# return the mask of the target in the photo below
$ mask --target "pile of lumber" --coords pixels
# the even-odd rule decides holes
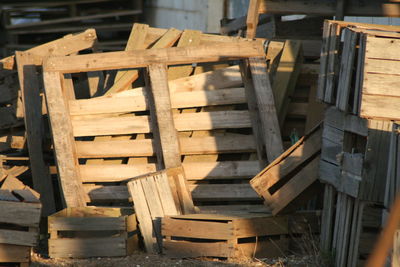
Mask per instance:
[[[315,111],[322,108],[314,99],[317,79],[316,64],[303,64],[301,41],[269,41],[265,52],[263,39],[250,39],[206,34],[193,30],[159,29],[135,23],[124,51],[114,52],[99,52],[96,30],[90,29],[78,34],[72,34],[3,59],[3,72],[18,80],[20,85],[8,88],[21,103],[23,113],[17,125],[6,126],[5,136],[8,141],[18,127],[26,138],[25,148],[7,147],[3,152],[6,164],[24,161],[29,164],[32,181],[25,181],[40,193],[44,216],[49,216],[50,257],[116,256],[103,247],[97,245],[106,240],[119,247],[118,255],[128,255],[139,242],[130,239],[137,229],[135,225],[110,226],[106,221],[131,221],[128,214],[105,212],[107,220],[97,207],[114,206],[134,208],[147,252],[159,252],[163,251],[162,217],[167,216],[179,216],[198,213],[236,213],[262,212],[266,221],[273,225],[270,208],[261,205],[262,200],[250,186],[249,180],[299,139],[304,133],[317,125],[321,118]],[[286,229],[280,232],[253,232],[252,238],[265,240],[265,246],[258,249],[261,254],[278,256],[289,249],[291,230]],[[4,169],[2,179],[15,181],[19,170],[14,167]],[[99,233],[86,233],[83,221],[100,232],[101,239],[96,240]],[[201,254],[201,256],[236,257],[238,252],[217,254]],[[317,221],[318,212],[312,211],[305,221]],[[254,215],[242,215],[250,222],[260,220]],[[120,231],[117,239],[105,234],[111,231]],[[273,244],[275,239],[283,237],[278,250]],[[85,249],[77,251],[74,244],[85,243]],[[236,231],[233,235],[241,243],[242,234]],[[96,207],[93,214],[86,206]],[[305,228],[295,234],[307,234]],[[254,242],[246,250],[253,250]],[[318,233],[318,227],[314,227],[313,233]],[[189,252],[188,257],[199,254]],[[292,220],[284,214],[284,220]],[[57,214],[53,212],[66,208]],[[211,217],[210,228],[214,225]]]
[[[396,85],[398,69],[396,66],[400,47],[398,41],[400,27],[335,21],[325,21],[323,43],[321,51],[321,65],[317,96],[322,101],[331,105],[325,113],[320,166],[320,180],[326,184],[325,189],[323,217],[321,234],[322,248],[335,251],[335,266],[354,266],[366,260],[367,255],[363,249],[363,230],[369,227],[363,218],[374,218],[381,223],[374,223],[375,227],[369,228],[369,241],[375,240],[382,223],[383,207],[388,208],[392,203],[396,189],[396,125],[391,121],[399,118],[397,110],[393,107],[397,104]],[[373,207],[376,217],[368,214],[369,207]]]

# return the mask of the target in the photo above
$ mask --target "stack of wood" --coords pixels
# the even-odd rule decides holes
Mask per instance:
[[[390,186],[395,182],[394,167],[395,148],[391,149],[393,153],[389,155],[388,151],[396,142],[395,133],[391,134],[394,120],[399,119],[398,112],[394,107],[397,100],[396,89],[398,51],[399,47],[398,40],[400,27],[331,21],[325,21],[323,44],[321,51],[321,66],[317,96],[320,100],[332,105],[325,113],[320,168],[320,180],[326,183],[321,237],[323,249],[335,251],[335,266],[356,266],[357,262],[365,260],[367,255],[362,250],[364,228],[369,230],[369,243],[374,241],[380,228],[378,223],[374,223],[375,227],[369,228],[363,218],[369,217],[368,210],[372,207],[379,215],[377,221],[381,220],[384,201],[387,207],[394,194],[394,188]]]
[[[141,0],[130,1],[92,0],[75,0],[73,1],[62,1],[54,2],[46,1],[36,2],[22,1],[5,3],[2,7],[2,18],[4,29],[5,37],[3,49],[3,57],[11,54],[16,50],[25,50],[46,42],[59,38],[68,33],[82,31],[88,28],[94,28],[104,41],[97,49],[109,50],[122,50],[131,29],[132,22],[138,22],[143,9]]]
[[[1,185],[0,194],[0,263],[15,263],[22,267],[28,267],[30,264],[32,248],[37,245],[39,238],[39,226],[41,211],[41,205],[37,193],[29,188],[17,186],[10,181]]]

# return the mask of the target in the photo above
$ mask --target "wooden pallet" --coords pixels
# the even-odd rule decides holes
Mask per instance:
[[[0,189],[0,263],[20,263],[21,266],[27,266],[30,261],[30,256],[32,247],[36,246],[38,241],[39,225],[41,210],[41,205],[37,196],[35,196],[29,189],[17,189],[10,191],[11,190]]]
[[[273,216],[289,207],[293,208],[296,202],[303,202],[316,194],[309,194],[303,191],[314,192],[320,188],[320,184],[318,180],[319,165],[321,148],[322,125],[319,125],[309,133],[303,137],[294,145],[286,151],[250,181],[251,185],[258,194],[263,197],[265,205],[271,209]]]
[[[168,257],[177,258],[213,257],[224,258],[261,257],[276,257],[284,255],[288,250],[291,236],[296,233],[304,233],[309,226],[308,223],[301,224],[301,220],[306,218],[302,216],[289,218],[289,216],[274,216],[263,214],[257,214],[243,213],[234,215],[210,214],[200,214],[173,216],[167,216],[162,219],[163,251]],[[315,212],[311,215],[316,222]],[[297,224],[293,221],[300,222]]]
[[[241,182],[256,174],[267,157],[279,154],[280,132],[275,113],[269,110],[260,113],[254,108],[258,100],[260,105],[272,100],[272,92],[264,89],[268,84],[265,62],[260,58],[265,56],[258,41],[200,34],[200,46],[187,47],[159,48],[157,52],[161,57],[154,61],[154,52],[150,49],[142,51],[142,64],[137,60],[139,55],[132,51],[101,54],[100,65],[76,65],[70,70],[67,61],[76,62],[93,61],[86,55],[58,58],[58,63],[49,61],[44,65],[47,103],[51,122],[61,184],[65,187],[64,194],[68,199],[67,186],[75,197],[77,191],[82,190],[80,199],[73,197],[66,201],[77,202],[82,205],[89,201],[99,203],[107,201],[118,201],[127,203],[129,199],[124,183],[133,177],[162,169],[164,167],[176,167],[183,159],[179,156],[184,156],[183,164],[189,181],[193,181],[189,187],[195,200],[208,202],[223,201],[260,201],[249,185]],[[147,67],[150,63],[149,72],[149,84],[154,89],[138,88],[127,90],[127,86],[134,81],[139,73],[128,71],[128,82],[115,89],[114,95],[84,99],[70,99],[64,103],[62,90],[54,90],[61,85],[55,73],[70,73],[78,71],[89,72],[96,70],[105,70],[138,67]],[[232,67],[173,80],[167,83],[166,68],[160,64],[190,64],[190,69],[193,62],[225,61],[254,56],[262,56],[253,62],[252,80],[247,79],[245,88],[241,87],[243,82],[237,66]],[[167,30],[142,27],[140,32],[138,25],[136,34],[145,34],[143,47],[163,43],[171,35],[183,38],[183,33]],[[188,161],[187,157],[208,154],[213,155],[233,152],[238,154],[250,152],[261,156],[241,159],[241,154],[234,158]],[[68,103],[69,111],[62,107],[62,115],[68,127],[68,137],[56,140],[61,133],[66,133],[59,123],[61,118],[57,110]],[[136,61],[128,61],[121,65],[112,63],[116,57],[133,57]],[[210,131],[204,136],[188,136],[187,132]],[[68,183],[64,178],[68,171],[73,171],[75,179],[68,178]],[[101,140],[97,136],[119,136],[120,139],[109,138]],[[246,97],[247,93],[251,94],[253,108],[247,108],[250,97]],[[204,184],[202,180],[214,181],[219,180],[217,184]],[[262,124],[251,121],[259,115]],[[214,193],[222,188],[226,189],[219,196]],[[171,112],[169,122],[162,116]],[[165,139],[169,130],[173,139]],[[187,56],[170,56],[182,52]],[[261,131],[260,125],[264,125],[268,131]],[[65,151],[64,147],[71,147],[72,151]],[[91,160],[92,164],[83,164],[86,160]],[[220,110],[209,107],[221,106]],[[235,55],[226,53],[235,50]],[[272,149],[263,149],[264,144]],[[102,160],[94,163],[93,158]],[[184,112],[179,109],[192,109]],[[233,110],[225,106],[234,106]],[[232,183],[232,179],[240,182]],[[90,200],[85,197],[88,193]],[[66,162],[65,166],[59,162]]]
[[[49,256],[52,258],[78,258],[126,256],[130,254],[139,247],[138,238],[138,232],[136,220],[136,216],[131,209],[90,207],[82,208],[68,208],[58,212],[48,217],[48,231],[51,237],[48,241],[49,247]]]
[[[162,251],[161,225],[160,220],[166,215],[177,215],[194,213],[194,207],[191,195],[188,189],[184,171],[181,166],[176,168],[171,168],[158,172],[137,177],[130,181],[127,186],[134,203],[134,207],[138,218],[139,224],[147,252],[152,253]]]

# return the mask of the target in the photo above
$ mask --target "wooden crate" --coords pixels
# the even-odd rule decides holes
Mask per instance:
[[[38,238],[38,232],[41,210],[41,204],[36,196],[32,194],[30,190],[15,190],[11,191],[2,189],[0,193],[0,263],[8,262],[9,263],[19,263],[21,266],[26,265],[30,262],[30,256],[31,248],[37,244]]]
[[[300,139],[297,143],[287,150],[250,181],[250,184],[254,189],[265,201],[265,205],[270,208],[274,215],[306,200],[316,194],[307,194],[307,192],[318,190],[320,187],[318,180],[318,166],[320,159],[322,127],[317,126],[308,134]]]
[[[101,257],[126,256],[132,253],[138,246],[138,232],[137,228],[136,217],[131,209],[119,208],[81,207],[83,208],[67,208],[48,217],[48,230],[50,234],[49,245],[49,254],[51,258],[78,258]]]
[[[312,211],[299,213],[289,216],[273,216],[269,214],[261,213],[257,214],[245,213],[232,215],[212,214],[200,214],[171,216],[167,216],[162,219],[163,251],[167,256],[174,258],[213,257],[227,258],[250,257],[275,257],[287,255],[290,243],[296,238],[303,234],[319,232],[318,216],[318,212]]]

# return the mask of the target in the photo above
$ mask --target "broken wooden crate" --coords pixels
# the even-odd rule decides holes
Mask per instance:
[[[50,258],[80,258],[125,256],[130,255],[133,251],[138,249],[138,233],[136,217],[132,210],[133,209],[121,208],[81,207],[83,208],[67,208],[48,217],[48,231],[51,237],[48,241],[49,251]]]
[[[15,190],[11,191],[2,189],[0,193],[0,263],[18,263],[22,266],[24,265],[28,266],[30,261],[31,249],[37,245],[39,234],[39,226],[41,211],[41,204],[38,198],[29,190]]]
[[[251,185],[254,189],[264,200],[264,204],[269,207],[274,215],[301,202],[307,200],[316,194],[310,194],[308,193],[320,189],[320,184],[318,181],[320,155],[321,151],[321,145],[322,127],[320,124],[290,148],[287,150],[250,181]]]
[[[163,251],[168,257],[177,258],[214,257],[222,258],[263,257],[277,257],[285,255],[288,251],[292,237],[309,232],[310,227],[315,230],[319,229],[317,216],[316,212],[312,211],[305,216],[300,215],[286,216],[272,216],[268,214],[258,214],[244,213],[232,215],[214,214],[199,214],[172,216],[167,216],[162,219]]]
[[[275,124],[277,131],[263,132],[258,124],[252,122],[252,118],[261,114],[253,110],[245,109],[216,111],[189,112],[171,114],[171,109],[186,108],[192,109],[218,105],[224,106],[238,103],[246,105],[245,88],[235,88],[213,90],[215,80],[209,81],[209,74],[201,76],[206,79],[199,90],[178,90],[179,86],[173,89],[167,81],[166,65],[212,62],[257,57],[253,62],[257,70],[253,76],[253,80],[259,79],[255,87],[264,95],[252,98],[252,104],[261,99],[272,101],[272,92],[264,89],[263,83],[268,84],[264,52],[259,41],[233,41],[228,37],[223,37],[225,41],[206,35],[201,35],[202,42],[206,44],[193,47],[180,47],[151,49],[138,52],[132,51],[50,58],[44,66],[45,91],[52,128],[52,134],[58,166],[58,173],[67,205],[84,205],[89,201],[94,202],[118,200],[127,204],[129,198],[125,183],[131,178],[168,167],[172,158],[175,164],[181,161],[182,155],[203,154],[203,151],[215,153],[231,152],[234,143],[240,152],[250,151],[255,152],[260,148],[260,155],[264,155],[262,142],[271,148],[281,146],[279,126]],[[188,180],[194,181],[190,188],[196,199],[209,201],[222,200],[260,200],[248,184],[199,184],[199,180],[206,179],[210,180],[221,179],[235,180],[253,176],[259,168],[261,160],[231,160],[215,161],[182,162],[184,167],[189,175]],[[91,72],[97,70],[114,70],[128,68],[148,68],[151,88],[147,87],[128,90],[118,97],[96,97],[88,99],[72,99],[64,94],[69,90],[62,90],[62,79],[58,79],[59,75],[80,72]],[[183,133],[193,131],[212,131],[214,135],[192,138]],[[114,164],[83,164],[93,159],[112,160],[117,158],[118,162]],[[269,128],[274,126],[266,121],[277,116],[273,111],[269,117],[262,112],[261,125]],[[224,129],[232,129],[229,140],[217,135],[218,131]],[[99,136],[124,136],[124,140],[108,139],[92,141]],[[152,40],[156,42],[172,32],[165,31],[163,35]],[[258,127],[256,135],[249,134],[253,127]],[[235,129],[244,129],[245,134],[237,134]],[[143,136],[144,139],[132,139],[128,136]],[[218,196],[213,192],[223,190],[224,195]],[[119,158],[133,158],[127,162],[118,160]],[[245,141],[248,145],[245,150],[240,143]],[[86,60],[89,64],[75,65]],[[69,92],[75,89],[70,83]],[[173,139],[165,139],[170,133]],[[189,146],[180,145],[184,142],[188,142]],[[274,138],[267,135],[275,132]],[[180,133],[176,141],[176,131]],[[167,114],[170,120],[163,118]],[[271,155],[272,149],[266,149]],[[229,73],[229,68],[223,76]],[[193,100],[197,103],[187,103]]]
[[[146,251],[152,253],[162,251],[161,227],[161,218],[167,215],[177,215],[194,213],[194,207],[191,195],[188,189],[185,174],[182,167],[177,167],[137,177],[130,181],[127,186],[134,203],[134,207],[138,218],[140,230],[144,240]]]

